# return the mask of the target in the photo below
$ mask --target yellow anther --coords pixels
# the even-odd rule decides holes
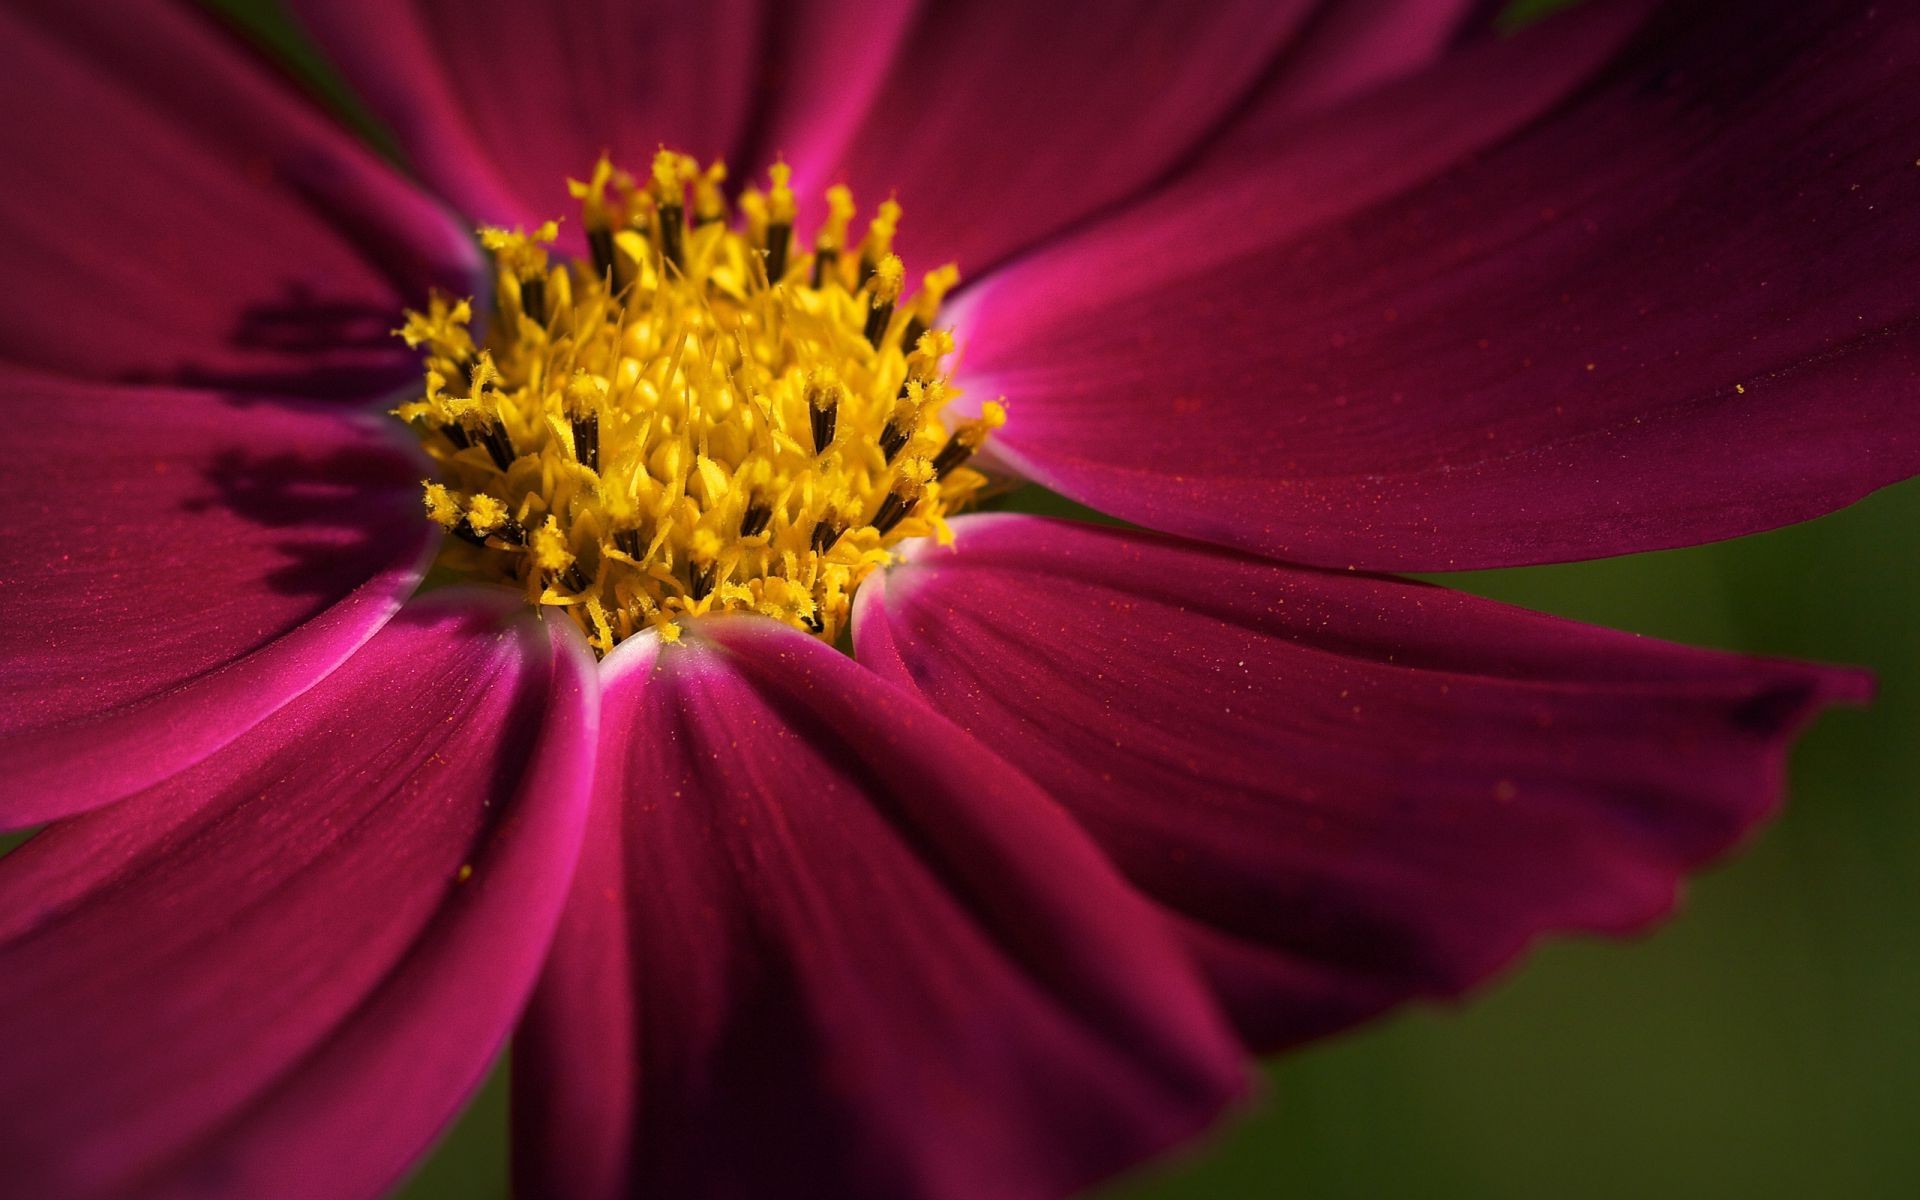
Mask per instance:
[[[723,186],[728,174],[724,162],[714,161],[696,181],[694,210],[697,222],[704,224],[723,220],[727,214]]]
[[[767,170],[771,185],[768,190],[768,220],[773,223],[791,225],[795,218],[796,208],[794,194],[790,185],[792,170],[785,162],[777,162]]]
[[[954,435],[970,448],[976,448],[986,440],[991,431],[1001,428],[1006,424],[1006,411],[1003,403],[999,401],[988,401],[983,404],[978,418],[960,423]]]
[[[724,546],[719,535],[710,529],[703,528],[695,531],[690,541],[690,557],[696,562],[710,562],[720,556]]]
[[[534,562],[542,570],[555,575],[565,571],[575,563],[576,557],[568,548],[567,539],[561,531],[556,517],[549,516],[533,535],[531,541],[531,551]]]
[[[485,536],[502,527],[506,523],[507,513],[505,506],[495,497],[483,493],[473,496],[469,504],[467,515],[468,524],[477,533]]]
[[[558,234],[558,221],[547,221],[529,235],[517,228],[513,232],[497,227],[481,227],[479,233],[483,246],[490,251],[501,268],[521,280],[537,278],[544,272],[549,260],[548,251],[543,247],[554,242]]]
[[[915,354],[922,358],[930,358],[936,361],[945,356],[952,353],[955,347],[955,341],[951,332],[943,329],[932,329],[922,334],[916,343]]]
[[[878,263],[871,285],[871,290],[876,302],[890,305],[897,301],[904,284],[904,265],[897,255],[888,254]]]
[[[682,620],[717,611],[759,612],[831,640],[849,619],[854,592],[905,537],[950,536],[943,517],[972,500],[986,480],[964,464],[1002,415],[993,406],[949,432],[940,411],[954,394],[943,365],[954,348],[950,333],[923,329],[958,275],[949,267],[927,273],[920,295],[907,292],[905,267],[891,251],[900,206],[882,204],[856,257],[845,254],[854,201],[845,188],[830,189],[814,261],[785,268],[795,204],[785,164],[768,169],[766,191],[743,196],[739,224],[725,223],[724,171],[663,150],[639,182],[604,159],[569,187],[581,205],[593,261],[549,266],[543,246],[558,230],[486,231],[502,310],[530,321],[490,320],[486,345],[473,344],[471,305],[439,297],[398,332],[426,358],[423,390],[394,410],[412,424],[438,469],[422,493],[428,517],[453,533],[446,565],[519,586],[531,601],[575,621],[600,654],[644,631],[672,641]]]
[[[662,204],[683,204],[686,183],[698,174],[698,169],[688,157],[663,148],[656,155],[652,163],[650,176],[652,188],[656,198]]]
[[[427,313],[410,310],[406,312],[403,326],[393,332],[402,338],[410,348],[417,349],[424,345],[435,352],[456,357],[471,353],[474,346],[467,328],[471,320],[471,303],[466,299],[454,303],[436,290],[431,296]]]
[[[610,159],[603,153],[596,163],[588,180],[581,181],[570,178],[566,181],[569,194],[582,203],[583,216],[588,227],[605,227],[610,224],[606,197],[614,172]]]
[[[816,243],[819,248],[837,251],[845,246],[849,224],[856,210],[851,190],[842,184],[828,188],[826,195],[828,215],[819,232]]]
[[[957,264],[949,263],[924,275],[921,289],[915,296],[910,308],[911,317],[920,329],[930,326],[936,317],[946,295],[959,281],[960,276]]]
[[[425,506],[430,518],[445,528],[452,529],[460,523],[463,515],[459,502],[445,485],[430,481],[423,481]]]
[[[609,388],[607,381],[592,375],[584,370],[576,370],[566,386],[564,407],[567,417],[576,418],[598,413],[605,403]]]
[[[766,231],[769,221],[767,195],[756,188],[749,187],[740,195],[739,206],[742,215],[746,218],[748,239],[755,243],[764,243]]]
[[[934,469],[931,462],[924,458],[914,458],[907,461],[901,468],[900,481],[895,490],[902,493],[917,496],[922,489],[934,480]]]
[[[902,210],[896,201],[889,199],[881,204],[867,231],[860,248],[860,256],[863,262],[877,265],[890,252]]]

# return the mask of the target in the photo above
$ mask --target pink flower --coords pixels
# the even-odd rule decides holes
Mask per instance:
[[[404,180],[202,16],[157,0],[96,7],[27,0],[0,14],[4,400],[15,454],[0,484],[11,533],[0,595],[0,828],[53,824],[0,863],[0,1193],[36,1196],[373,1196],[420,1154],[516,1027],[516,1169],[525,1195],[1060,1197],[1196,1133],[1243,1092],[1243,1058],[1339,1030],[1411,998],[1458,995],[1552,931],[1630,932],[1666,912],[1684,872],[1723,853],[1776,807],[1790,739],[1821,706],[1865,697],[1858,672],[1689,650],[1539,616],[1371,572],[1522,565],[1690,544],[1813,517],[1920,470],[1913,88],[1920,22],[1895,6],[1596,3],[1507,39],[1484,35],[1472,0],[1324,3],[606,5],[300,3],[313,34],[397,136],[423,187]],[[662,142],[748,164],[783,153],[803,199],[836,181],[905,204],[899,252],[920,267],[956,258],[971,279],[948,309],[968,395],[1009,397],[1000,464],[1154,534],[1001,513],[957,518],[952,549],[921,541],[857,592],[851,658],[792,627],[752,616],[689,620],[677,646],[635,635],[597,666],[574,626],[495,588],[416,596],[435,531],[419,514],[420,456],[385,412],[419,368],[386,332],[431,287],[475,291],[474,223],[534,224],[601,150],[640,163]]]

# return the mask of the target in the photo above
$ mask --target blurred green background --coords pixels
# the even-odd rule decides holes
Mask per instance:
[[[1532,608],[1700,645],[1869,665],[1881,674],[1882,695],[1871,711],[1830,714],[1806,737],[1793,761],[1793,797],[1786,815],[1737,861],[1699,880],[1678,920],[1634,944],[1563,943],[1550,946],[1461,1010],[1411,1012],[1268,1065],[1266,1098],[1210,1142],[1104,1192],[1103,1200],[1294,1197],[1875,1197],[1920,1196],[1920,1125],[1912,1092],[1920,1065],[1920,653],[1920,483],[1906,484],[1821,521],[1737,542],[1588,564],[1450,577],[1444,582]],[[500,1071],[401,1194],[408,1200],[480,1200],[506,1196],[506,1084]],[[269,3],[218,2],[344,107],[352,103]],[[1517,7],[1536,14],[1559,0],[1530,0]],[[1051,501],[1028,495],[1019,506],[1044,509]]]

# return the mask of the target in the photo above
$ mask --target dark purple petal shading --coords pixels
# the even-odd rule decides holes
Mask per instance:
[[[0,1072],[0,1193],[42,1200],[101,1197],[265,1196],[319,1200],[374,1196],[392,1184],[483,1076],[530,990],[564,899],[585,816],[594,738],[593,662],[564,620],[539,624],[511,594],[447,594],[412,605],[326,681],[194,769],[110,809],[50,827],[0,862],[0,1025],[9,1037]]]
[[[149,0],[99,5],[30,0],[0,14],[6,68],[0,71],[0,160],[7,164],[0,202],[0,360],[87,379],[243,386],[356,398],[375,396],[417,375],[417,360],[390,333],[404,304],[419,302],[433,285],[469,292],[474,253],[466,231],[187,4]]]
[[[417,585],[434,528],[419,510],[422,463],[391,420],[192,391],[58,381],[0,371],[11,455],[0,480],[0,507],[10,522],[0,558],[0,828],[19,828],[93,807],[147,786],[198,760],[315,683],[372,635]]]
[[[846,182],[868,207],[895,192],[906,213],[897,245],[915,272],[953,259],[970,275],[1144,187],[1183,159],[1274,71],[1316,7],[1310,0],[1237,0],[1199,5],[1170,0],[1071,0],[1042,4],[994,0],[984,3],[922,5],[892,55],[891,67],[862,122],[845,132],[798,129],[776,137],[772,149],[792,151],[797,189],[806,200],[828,182]],[[840,142],[838,157],[821,153],[833,139]]]
[[[1486,0],[1336,0],[1320,5],[1298,41],[1288,49],[1279,69],[1272,71],[1258,98],[1250,106],[1249,119],[1264,125],[1261,137],[1282,133],[1289,124],[1367,92],[1436,61],[1463,37],[1485,32]],[[1244,121],[1233,126],[1240,136],[1255,132]]]
[[[1191,179],[1139,208],[990,280],[966,297],[964,382],[974,395],[1013,397],[1001,457],[1057,491],[1139,524],[1329,566],[1440,570],[1583,558],[1701,542],[1816,516],[1920,469],[1920,328],[1912,279],[1920,275],[1920,104],[1920,12],[1895,6],[1821,5],[1679,5],[1572,100],[1553,107],[1636,15],[1632,6],[1585,5],[1512,41],[1490,43],[1285,137],[1235,141]]]
[[[602,151],[641,173],[662,144],[707,158],[732,153],[746,134],[755,96],[765,85],[759,73],[769,17],[754,0],[672,3],[661,0],[595,0],[586,3],[530,4],[492,0],[293,0],[289,7],[377,115],[391,128],[404,152],[429,185],[475,220],[531,225],[563,213],[570,218],[563,232],[578,240],[577,203],[567,197],[566,177],[584,178]]]
[[[899,1199],[1057,1198],[1197,1131],[1244,1086],[1236,1048],[1163,925],[1056,807],[1019,775],[908,694],[888,686],[814,638],[757,618],[717,618],[677,646],[630,642],[605,663],[605,712],[595,804],[576,882],[547,971],[515,1045],[518,1194],[530,1197],[757,1197],[798,1194]]]
[[[1549,932],[1632,932],[1670,910],[1682,875],[1723,853],[1779,805],[1787,747],[1821,706],[1864,700],[1870,681],[1859,672],[1695,650],[1533,614],[1437,588],[1382,577],[1296,568],[1153,535],[1027,517],[991,516],[956,520],[956,549],[930,549],[861,589],[855,633],[861,661],[924,696],[1065,804],[1136,885],[1169,909],[1251,1045],[1267,1051],[1326,1034],[1414,997],[1460,994]]]

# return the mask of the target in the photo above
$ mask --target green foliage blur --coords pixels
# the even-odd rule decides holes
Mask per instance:
[[[1449,577],[1442,582],[1523,606],[1693,644],[1868,665],[1880,674],[1883,694],[1869,711],[1830,714],[1805,738],[1793,761],[1793,797],[1785,817],[1735,861],[1698,882],[1678,920],[1638,944],[1552,944],[1462,1010],[1414,1010],[1267,1066],[1265,1096],[1210,1142],[1102,1192],[1103,1200],[1378,1197],[1605,1200],[1628,1196],[1800,1200],[1805,1197],[1890,1198],[1920,1194],[1920,1131],[1911,1094],[1920,1059],[1920,620],[1920,480],[1819,521],[1733,543],[1593,563]],[[502,1068],[400,1194],[406,1200],[483,1200],[506,1196],[506,1087]],[[388,150],[393,146],[268,1],[213,0]],[[1067,514],[1074,506],[1029,488],[1007,506]],[[1521,0],[1511,18],[1532,17],[1566,0]]]

